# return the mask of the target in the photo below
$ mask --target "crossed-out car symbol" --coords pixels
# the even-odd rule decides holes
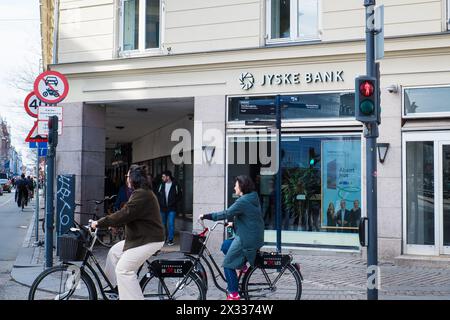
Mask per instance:
[[[58,83],[58,79],[56,77],[52,76],[48,76],[44,79],[45,85],[46,85],[48,86],[49,84],[56,85],[57,87]]]

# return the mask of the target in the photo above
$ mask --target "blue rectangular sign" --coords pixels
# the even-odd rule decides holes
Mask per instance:
[[[47,150],[49,149],[44,148],[46,149],[42,148],[43,149],[39,148],[38,151],[38,156],[40,157],[47,156]]]
[[[47,142],[29,142],[29,148],[34,149],[38,148],[38,147],[43,149],[47,149],[48,148],[47,146]]]

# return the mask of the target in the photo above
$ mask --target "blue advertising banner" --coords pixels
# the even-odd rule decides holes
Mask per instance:
[[[321,151],[322,159],[322,224],[324,228],[356,228],[360,218],[361,213],[360,209],[354,210],[354,201],[358,199],[358,205],[361,200],[361,143],[359,139],[351,139],[347,140],[329,140],[322,141]]]

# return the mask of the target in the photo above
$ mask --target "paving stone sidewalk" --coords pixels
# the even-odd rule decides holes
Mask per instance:
[[[366,281],[366,260],[358,253],[325,252],[304,250],[284,250],[293,254],[295,261],[300,263],[302,273],[304,278],[302,299],[311,300],[358,300],[367,298]],[[392,261],[381,261],[379,265],[381,269],[379,299],[397,299],[401,300],[410,299],[450,300],[450,266],[440,265],[431,267],[423,265],[407,266],[397,264]],[[18,256],[11,275],[16,281],[28,287],[42,270],[45,262],[45,250],[44,246],[34,247],[35,240],[34,221],[30,226],[23,247]],[[225,300],[225,295],[215,287],[212,280],[209,280],[208,299],[213,300]],[[163,249],[165,257],[172,257],[179,256],[179,246],[165,247]],[[98,245],[95,252],[99,261],[103,266],[108,249]],[[219,264],[223,260],[222,254],[218,253],[215,257]],[[58,263],[57,257],[54,257],[54,264]],[[39,241],[44,239],[41,233]],[[40,213],[43,217],[43,209]]]

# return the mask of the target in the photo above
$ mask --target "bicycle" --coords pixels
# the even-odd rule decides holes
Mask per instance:
[[[292,262],[293,258],[291,255],[272,252],[264,252],[258,251],[254,266],[250,266],[247,270],[243,269],[238,272],[239,292],[240,296],[247,300],[257,299],[296,300],[300,300],[302,292],[302,285],[303,277],[298,263]],[[209,269],[214,284],[218,289],[226,294],[228,291],[217,282],[219,276],[226,284],[226,278],[217,264],[207,246],[211,233],[208,234],[209,230],[205,225],[202,219],[198,221],[204,229],[198,236],[195,252],[187,253],[185,255],[190,258],[193,263],[196,267],[201,278],[207,280],[208,276],[202,263],[203,261]],[[210,230],[213,231],[220,224],[225,224],[221,221],[217,221]],[[208,288],[207,281],[204,288]]]
[[[105,247],[110,248],[117,243],[124,240],[125,235],[125,231],[123,227],[118,227],[116,228],[100,228],[98,236],[98,242]],[[113,195],[109,197],[106,197],[102,200],[87,200],[95,204],[94,213],[84,213],[82,212],[78,214],[85,215],[90,215],[95,221],[103,217],[99,213],[101,204],[106,204],[107,206],[105,212],[108,216],[108,214],[112,214],[111,209],[113,201],[117,195]]]
[[[64,259],[61,264],[43,271],[33,282],[28,296],[28,300],[67,300],[71,299],[88,300],[97,300],[98,296],[95,281],[104,300],[118,300],[118,294],[98,262],[93,252],[94,245],[98,239],[97,235],[98,229],[94,231],[88,226],[83,226],[76,223],[80,228],[71,228],[71,232],[82,232],[83,236],[83,255],[78,252],[76,256],[82,256],[80,266]],[[189,299],[196,298],[202,300],[206,297],[202,281],[195,272],[191,271],[192,262],[188,260],[168,260],[159,259],[146,262],[148,270],[140,283],[145,299],[155,298],[160,300],[171,299]],[[98,272],[93,268],[92,263],[97,267]],[[146,290],[151,290],[156,293],[147,293]],[[152,256],[157,257],[159,251]],[[75,262],[79,259],[74,256]],[[104,282],[100,280],[100,275]]]

